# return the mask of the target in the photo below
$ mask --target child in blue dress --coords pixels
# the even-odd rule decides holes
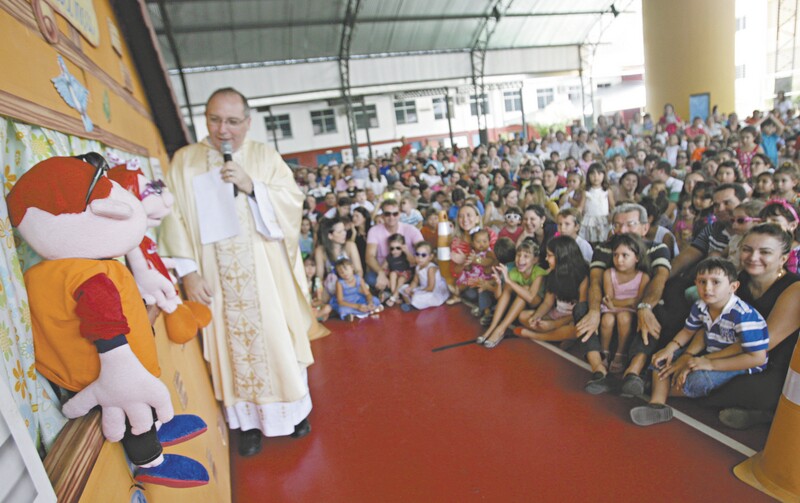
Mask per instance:
[[[357,318],[363,318],[383,310],[383,306],[372,295],[366,283],[359,275],[355,274],[352,262],[347,258],[341,258],[335,262],[335,270],[339,278],[336,284],[336,304],[341,320],[353,321]]]

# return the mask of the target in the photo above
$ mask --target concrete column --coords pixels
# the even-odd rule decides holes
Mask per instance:
[[[735,110],[735,0],[642,0],[642,6],[647,110],[656,122],[662,114],[664,104],[672,103],[678,115],[686,122],[690,122],[689,111],[689,96],[693,94],[710,93],[710,106],[718,105],[721,112],[729,112]]]

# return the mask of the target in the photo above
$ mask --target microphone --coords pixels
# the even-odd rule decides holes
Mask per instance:
[[[230,141],[223,141],[221,144],[221,152],[223,156],[224,163],[230,162],[234,159],[232,159],[233,150],[232,145]],[[238,188],[234,183],[234,197],[238,197]]]

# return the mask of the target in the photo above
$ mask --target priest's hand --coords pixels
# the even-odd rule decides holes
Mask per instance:
[[[213,294],[213,291],[210,286],[206,281],[199,273],[195,271],[186,275],[181,278],[183,283],[186,294],[189,300],[201,303],[207,306],[210,306]]]
[[[221,172],[222,180],[227,183],[233,183],[240,191],[246,194],[252,194],[254,189],[254,185],[251,178],[240,165],[233,161],[229,161],[223,164]]]

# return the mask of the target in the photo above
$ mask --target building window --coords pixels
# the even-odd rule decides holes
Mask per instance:
[[[521,90],[515,90],[511,91],[504,91],[504,103],[506,112],[514,112],[522,110],[522,105]]]
[[[572,85],[567,88],[568,98],[571,103],[576,104],[581,104],[581,85]]]
[[[409,124],[418,122],[415,100],[411,100],[409,101],[396,101],[394,104],[397,124]]]
[[[547,106],[554,101],[554,88],[545,88],[543,89],[537,89],[537,105],[539,109],[543,109],[547,107]]]
[[[264,119],[268,137],[270,139],[279,139],[277,140],[292,138],[292,133],[289,115],[285,115],[265,116]]]
[[[735,78],[738,79],[742,79],[746,77],[746,69],[744,64],[740,65],[736,66],[735,74]]]
[[[445,97],[437,97],[432,100],[434,115],[435,120],[441,120],[447,118],[447,106]]]
[[[479,100],[478,95],[470,95],[470,107],[472,116],[479,116],[478,106],[480,100],[481,109],[480,114],[489,114],[488,96],[486,94],[482,94]]]
[[[314,135],[318,135],[337,132],[334,109],[325,109],[327,110],[313,111],[311,113],[311,117]]]
[[[368,124],[370,128],[379,128],[377,116],[376,106],[374,105],[354,105],[354,113],[357,129],[366,129]]]

